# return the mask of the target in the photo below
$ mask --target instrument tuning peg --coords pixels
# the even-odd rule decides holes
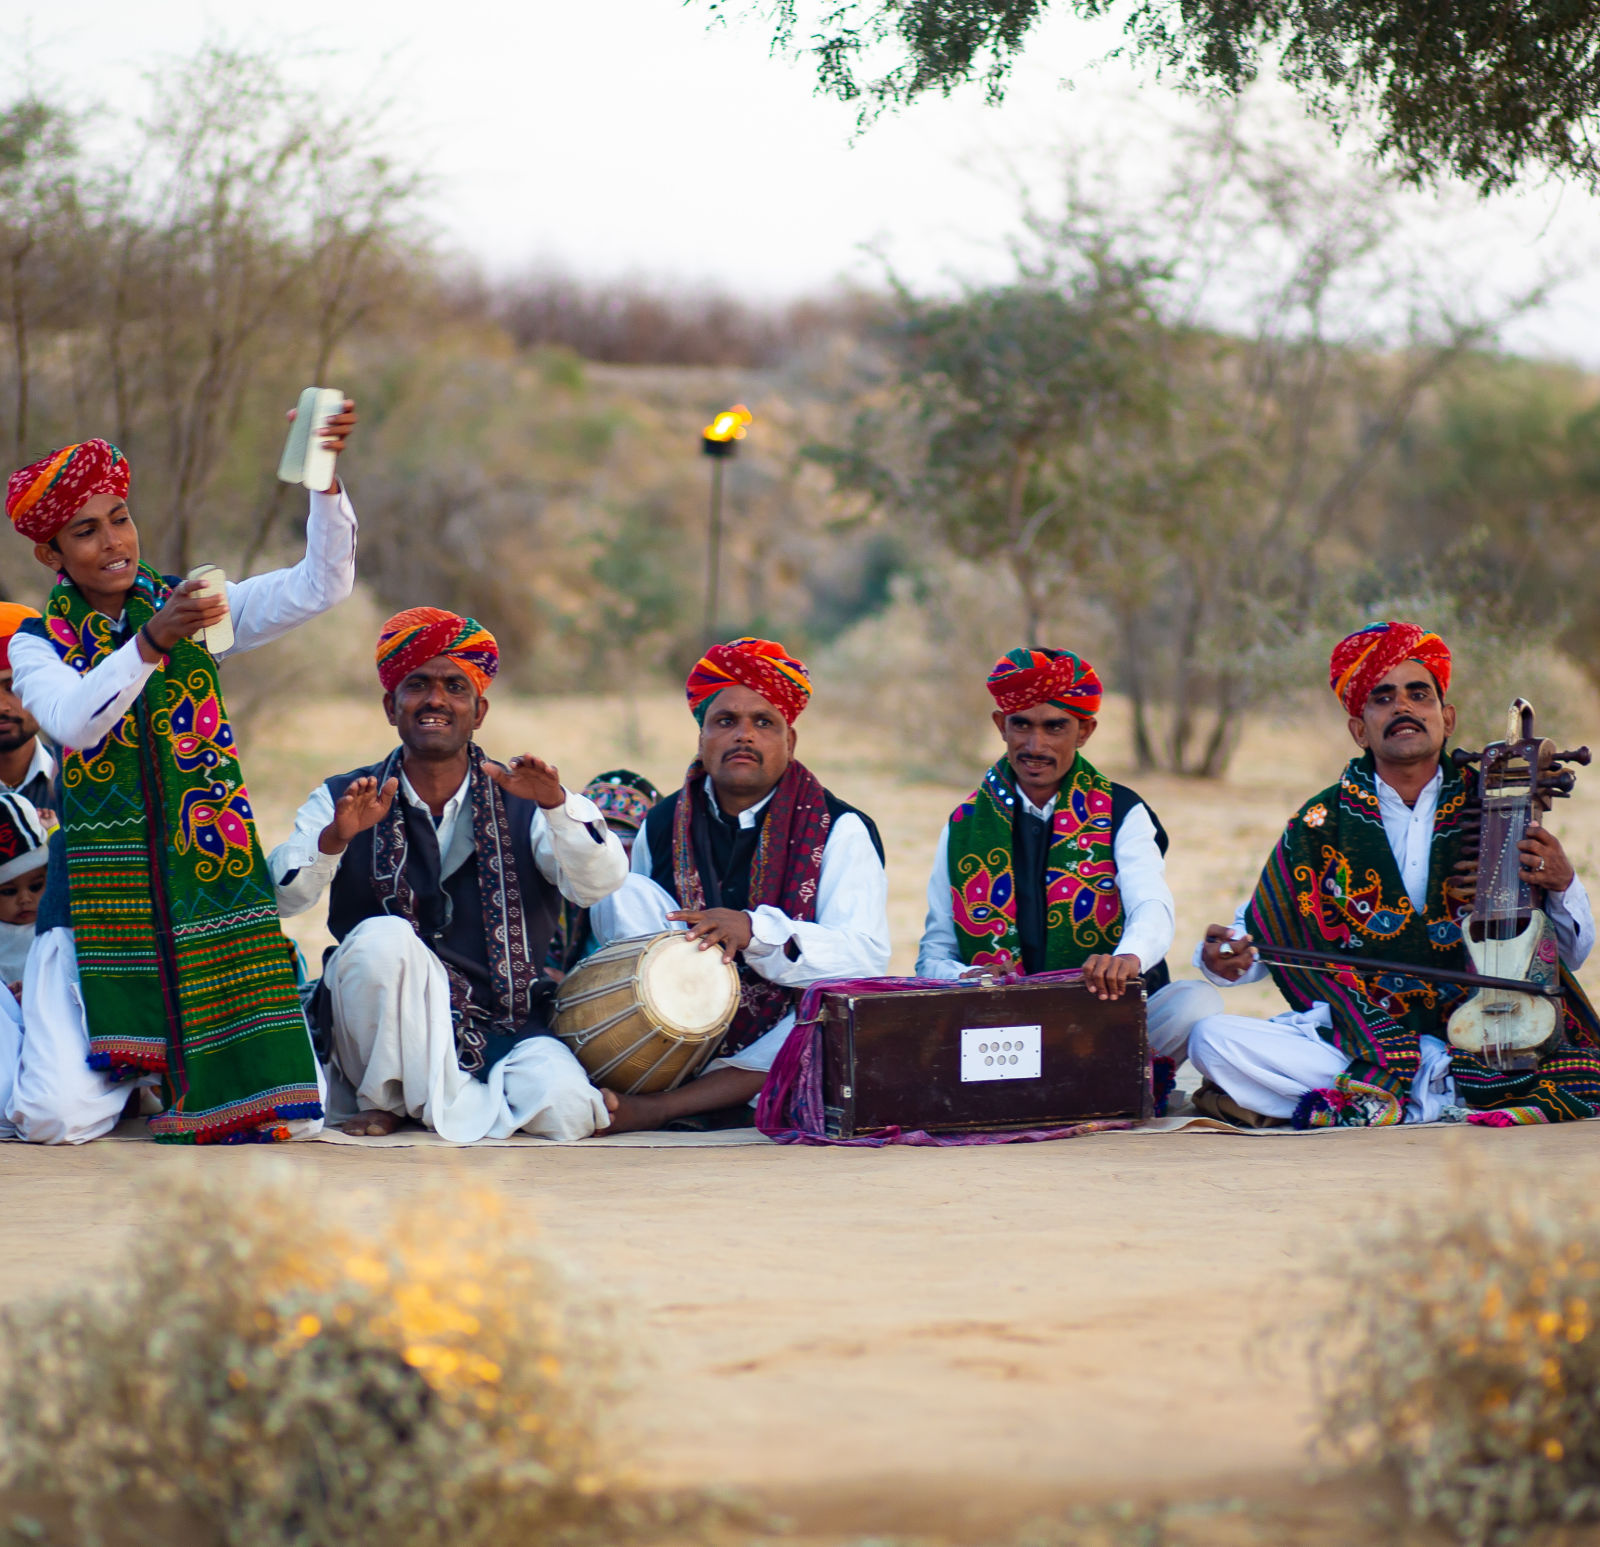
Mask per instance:
[[[1452,764],[1458,769],[1464,768],[1478,761],[1482,756],[1482,752],[1475,752],[1457,748],[1452,751],[1451,756]]]
[[[1562,752],[1555,755],[1555,763],[1573,762],[1585,767],[1591,763],[1592,757],[1590,749],[1585,746],[1571,751]]]

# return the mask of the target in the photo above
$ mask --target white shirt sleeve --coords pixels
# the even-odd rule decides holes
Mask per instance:
[[[1206,967],[1203,959],[1204,943],[1203,939],[1194,949],[1192,963],[1199,969],[1206,980],[1219,988],[1228,988],[1256,982],[1268,976],[1269,970],[1265,963],[1257,959],[1246,972],[1236,979],[1230,980],[1213,973]],[[1249,903],[1241,903],[1237,909],[1233,923],[1233,937],[1237,939],[1247,933],[1244,923]]]
[[[275,885],[280,917],[290,917],[306,911],[318,901],[338,870],[344,854],[328,855],[317,848],[320,835],[334,817],[334,804],[327,786],[323,783],[315,789],[297,812],[292,836],[274,848],[268,858],[268,868]]]
[[[236,643],[221,658],[264,646],[348,598],[354,586],[357,521],[342,480],[339,495],[313,491],[310,496],[305,556],[295,566],[228,583],[227,590]]]
[[[1545,910],[1555,935],[1560,958],[1570,971],[1576,972],[1586,962],[1595,942],[1596,931],[1590,900],[1581,880],[1575,877],[1563,894],[1546,893]]]
[[[915,968],[917,977],[951,981],[960,979],[968,969],[960,955],[954,924],[948,865],[949,827],[948,821],[941,831],[927,890],[927,913]]]
[[[1113,839],[1113,852],[1124,915],[1123,933],[1114,953],[1137,955],[1141,972],[1146,972],[1164,960],[1173,942],[1176,924],[1174,901],[1164,873],[1164,858],[1157,844],[1155,826],[1147,808],[1140,802],[1127,812]]]
[[[753,936],[743,955],[747,964],[760,975],[784,987],[799,988],[827,979],[880,976],[886,973],[890,954],[886,872],[863,820],[848,811],[833,824],[823,850],[814,923],[793,920],[775,906],[761,905],[751,911]],[[787,948],[792,941],[796,953],[792,959]]]
[[[568,792],[562,806],[536,812],[529,828],[535,862],[545,879],[556,885],[566,899],[581,907],[591,906],[621,888],[630,866],[619,838],[610,831],[595,803],[581,794]]]
[[[49,641],[21,633],[11,640],[10,653],[14,691],[50,739],[59,747],[80,751],[95,746],[119,722],[156,668],[141,657],[136,636],[112,652],[85,674],[65,664]]]

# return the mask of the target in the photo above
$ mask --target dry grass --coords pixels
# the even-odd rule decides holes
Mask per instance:
[[[264,1161],[242,1187],[238,1175],[186,1190],[140,1243],[125,1275],[101,1287],[5,1314],[0,1336],[0,1495],[26,1499],[42,1520],[70,1521],[70,1540],[83,1544],[162,1538],[130,1527],[140,1517],[182,1521],[187,1539],[243,1547],[331,1547],[360,1540],[413,1547],[614,1536],[625,1526],[597,1424],[611,1368],[602,1344],[573,1312],[559,1278],[489,1190],[425,1194],[378,1228],[358,1228],[340,1211],[310,1206],[285,1166]],[[8,1521],[15,1540],[44,1533],[26,1517]]]
[[[1547,1179],[1464,1173],[1455,1200],[1443,1208],[1403,1208],[1379,1226],[1336,1272],[1345,1292],[1327,1322],[1319,1359],[1324,1385],[1324,1435],[1343,1455],[1377,1462],[1399,1477],[1415,1516],[1442,1524],[1467,1543],[1512,1542],[1538,1526],[1600,1517],[1600,1204],[1571,1186],[1551,1188]]]

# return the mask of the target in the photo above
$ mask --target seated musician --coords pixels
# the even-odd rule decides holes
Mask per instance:
[[[654,884],[623,889],[591,912],[593,928],[603,944],[681,925],[706,948],[718,948],[740,968],[741,1004],[720,1052],[701,1075],[674,1091],[645,1095],[605,1094],[612,1132],[661,1127],[665,1122],[734,1108],[743,1122],[793,1024],[798,991],[818,980],[882,976],[888,965],[887,883],[881,843],[872,820],[831,794],[795,756],[795,721],[811,696],[809,673],[777,643],[747,637],[713,647],[691,672],[685,689],[700,728],[698,753],[682,788],[652,808],[631,852],[634,877]]]
[[[1088,988],[1102,999],[1117,999],[1142,975],[1148,992],[1148,1034],[1152,1054],[1182,1063],[1193,1023],[1223,1008],[1219,994],[1205,982],[1173,982],[1164,961],[1175,931],[1175,907],[1163,870],[1168,835],[1136,793],[1101,774],[1081,752],[1098,726],[1103,687],[1092,667],[1069,651],[1019,647],[997,661],[987,681],[997,706],[992,717],[1006,749],[975,792],[953,812],[940,837],[927,893],[928,909],[916,970],[922,978],[961,979],[996,973],[1082,969]]]
[[[555,767],[526,755],[502,765],[487,758],[473,739],[488,713],[487,688],[498,667],[497,643],[476,621],[432,608],[413,608],[389,619],[375,651],[386,712],[402,743],[379,763],[328,779],[301,806],[293,837],[269,856],[281,914],[289,916],[310,908],[331,884],[328,925],[338,943],[325,960],[317,1017],[331,1034],[332,1064],[354,1090],[360,1111],[343,1131],[374,1136],[392,1132],[408,1115],[457,1143],[524,1132],[557,1139],[583,1138],[606,1119],[605,1106],[566,1046],[546,1034],[547,960],[561,898],[586,907],[621,885],[628,871],[624,849],[590,800],[565,792]]]
[[[1268,974],[1250,941],[1323,951],[1355,948],[1386,960],[1459,970],[1469,966],[1458,920],[1474,883],[1461,861],[1466,784],[1443,752],[1457,715],[1445,698],[1451,678],[1451,655],[1440,637],[1414,624],[1375,623],[1343,639],[1333,650],[1329,677],[1359,751],[1335,783],[1295,812],[1232,927],[1211,925],[1194,959],[1219,986],[1258,980]],[[1446,1043],[1446,1023],[1462,992],[1431,982],[1273,965],[1270,973],[1291,1008],[1269,1021],[1224,1013],[1201,1021],[1191,1036],[1190,1057],[1207,1082],[1195,1099],[1200,1110],[1252,1124],[1292,1122],[1295,1126],[1376,1125],[1467,1116],[1499,1124],[1588,1118],[1600,1110],[1600,1063],[1593,1012],[1570,976],[1588,956],[1596,934],[1586,892],[1556,836],[1539,826],[1520,842],[1521,879],[1542,889],[1564,969],[1566,1028],[1570,1041],[1531,1071],[1499,1071]]]

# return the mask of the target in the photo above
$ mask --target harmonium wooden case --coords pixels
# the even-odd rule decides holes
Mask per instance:
[[[849,1138],[891,1127],[932,1133],[1056,1127],[1097,1119],[1150,1117],[1152,1108],[1144,987],[1137,978],[1118,1000],[1101,1000],[1078,982],[961,983],[941,988],[823,994],[824,1095],[828,1136]]]

